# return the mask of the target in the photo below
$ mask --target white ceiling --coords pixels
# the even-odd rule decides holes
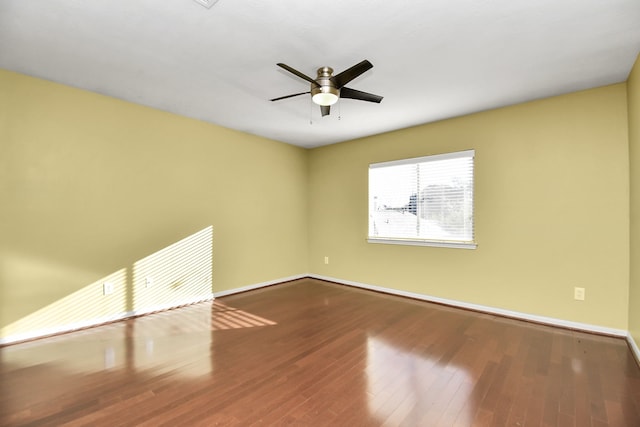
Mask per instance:
[[[219,0],[209,10],[193,0],[0,0],[0,67],[300,146],[315,147],[553,95],[625,81],[640,49],[640,0],[439,0],[423,1],[327,0],[314,2],[297,0]],[[314,78],[317,67],[330,66],[337,73],[365,59],[371,61],[375,67],[349,83],[348,87],[384,96],[381,104],[345,99],[332,108],[332,115],[322,118],[308,95],[270,103],[271,98],[309,90],[309,83],[275,66],[280,61]]]

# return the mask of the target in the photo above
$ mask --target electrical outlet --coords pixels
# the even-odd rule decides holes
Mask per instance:
[[[146,277],[145,280],[145,287],[148,288],[152,286],[153,286],[154,282],[153,278],[151,277]]]
[[[113,293],[114,291],[114,284],[111,282],[104,282],[103,285],[103,295],[108,295]]]
[[[326,256],[324,258],[324,264],[329,264],[329,258],[330,257]]]
[[[574,299],[582,301],[585,300],[585,288],[579,287],[574,287]]]

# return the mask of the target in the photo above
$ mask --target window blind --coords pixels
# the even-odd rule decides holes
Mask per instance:
[[[369,165],[369,241],[374,242],[409,244],[431,244],[441,246],[475,247],[474,238],[474,214],[473,210],[474,164],[475,150],[468,150],[459,152],[373,164]]]

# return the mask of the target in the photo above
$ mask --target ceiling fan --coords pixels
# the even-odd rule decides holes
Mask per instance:
[[[373,67],[373,66],[368,60],[364,60],[359,63],[333,76],[333,68],[325,66],[318,69],[316,80],[295,69],[283,63],[277,63],[278,66],[303,79],[311,83],[310,91],[293,94],[271,99],[271,101],[276,101],[301,95],[307,94],[311,94],[313,102],[320,106],[322,116],[330,115],[330,106],[336,103],[339,98],[347,98],[378,103],[380,103],[384,97],[368,93],[345,87],[346,84]]]

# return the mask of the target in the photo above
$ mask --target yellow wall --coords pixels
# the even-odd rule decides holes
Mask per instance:
[[[630,250],[630,290],[629,313],[629,330],[636,344],[640,347],[640,55],[632,70],[627,83],[628,103],[630,162],[631,201]]]
[[[315,149],[310,155],[309,262],[311,272],[319,275],[525,313],[626,330],[629,274],[629,187],[626,84],[605,87],[537,101]],[[475,148],[475,217],[477,249],[472,250],[374,244],[367,243],[367,168],[370,163],[455,151]],[[586,287],[586,301],[574,301],[574,286]],[[324,256],[329,256],[329,265],[324,265]]]
[[[102,281],[109,276],[118,286],[130,283],[135,263],[212,225],[213,229],[213,288],[215,292],[307,273],[307,150],[72,88],[0,70],[0,329],[71,295],[88,292],[82,308],[87,319],[132,308],[121,300],[114,304],[101,296]]]

